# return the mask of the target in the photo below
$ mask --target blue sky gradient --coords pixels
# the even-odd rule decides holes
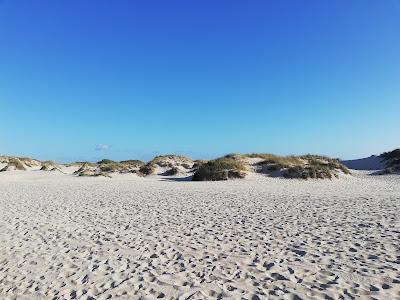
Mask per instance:
[[[20,1],[2,0],[0,6],[0,154],[21,155],[60,161],[137,158],[146,160],[157,154],[175,153],[200,158],[207,158],[233,152],[264,152],[280,154],[318,153],[343,158],[354,158],[382,152],[400,146],[400,2],[395,0],[313,1],[89,1]]]

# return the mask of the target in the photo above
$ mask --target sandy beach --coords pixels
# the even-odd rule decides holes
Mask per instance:
[[[293,180],[270,178],[255,174],[246,179],[221,182],[190,182],[177,178],[166,178],[155,176],[144,178],[133,175],[116,175],[112,178],[82,178],[55,172],[29,171],[13,171],[0,173],[0,299],[274,299],[351,299],[362,297],[369,299],[400,299],[400,178],[395,176],[371,176],[359,171],[353,176],[332,180]]]

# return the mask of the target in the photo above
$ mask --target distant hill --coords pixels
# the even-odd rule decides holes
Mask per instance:
[[[347,166],[349,169],[360,170],[380,170],[385,168],[385,164],[380,156],[372,155],[372,156],[365,158],[350,160],[344,160],[340,161],[343,165]]]

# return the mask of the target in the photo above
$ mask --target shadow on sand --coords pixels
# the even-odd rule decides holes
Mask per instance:
[[[175,177],[171,178],[165,177],[160,179],[160,181],[166,181],[175,182],[179,182],[192,181],[192,176],[187,176],[189,177]]]

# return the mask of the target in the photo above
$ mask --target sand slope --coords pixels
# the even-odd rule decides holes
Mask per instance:
[[[0,299],[107,299],[111,297],[121,299],[284,299],[337,298],[350,299],[361,296],[373,299],[400,299],[400,176],[368,176],[361,173],[338,180],[326,181],[289,180],[251,175],[248,179],[225,182],[189,182],[157,177],[141,178],[134,175],[118,175],[111,180],[107,178],[80,178],[65,174],[36,171],[21,172],[13,171],[0,174]]]
[[[340,161],[342,164],[351,169],[358,170],[380,170],[385,168],[385,163],[386,162],[382,161],[382,158],[378,156],[372,155],[372,156],[365,158],[350,160],[346,160]]]

